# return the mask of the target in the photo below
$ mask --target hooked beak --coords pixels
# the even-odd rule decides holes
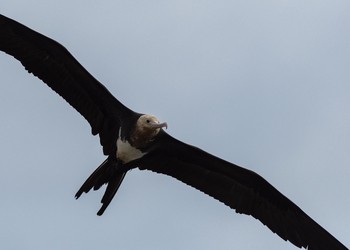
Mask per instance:
[[[166,122],[160,123],[151,122],[150,125],[154,128],[161,128],[165,127],[167,130],[168,126]]]

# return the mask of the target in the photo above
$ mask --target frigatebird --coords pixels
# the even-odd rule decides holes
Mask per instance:
[[[347,248],[262,177],[254,172],[214,156],[196,147],[189,145],[174,138],[165,132],[162,128],[167,128],[167,123],[161,123],[155,116],[146,114],[136,113],[122,104],[71,55],[67,49],[57,42],[7,17],[0,15],[0,50],[14,57],[21,62],[28,72],[32,73],[44,82],[62,97],[88,121],[91,127],[93,135],[99,135],[104,154],[107,158],[88,178],[75,195],[78,198],[92,189],[97,190],[107,183],[106,189],[101,201],[102,205],[97,214],[102,215],[115,195],[127,172],[132,169],[149,170],[171,176],[207,194],[229,206],[237,212],[252,216],[259,220],[273,232],[298,247],[319,250],[334,249],[343,250]]]

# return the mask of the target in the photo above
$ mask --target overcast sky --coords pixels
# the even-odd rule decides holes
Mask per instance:
[[[154,114],[169,124],[168,133],[183,141],[197,146],[218,156],[259,173],[343,243],[350,247],[349,227],[350,223],[350,111],[350,2],[337,0],[310,1],[294,0],[231,0],[227,1],[187,0],[51,1],[14,0],[1,3],[0,12],[60,42],[98,79],[120,100],[135,111]],[[91,136],[89,124],[62,99],[38,79],[26,72],[20,63],[4,53],[0,53],[0,198],[0,247],[7,250],[148,249],[235,249],[239,250],[276,249],[296,249],[293,245],[282,240],[254,218],[238,214],[214,199],[172,178],[145,171],[134,170],[128,173],[118,193],[103,216],[96,216],[104,189],[84,195],[76,202],[74,194],[89,175],[104,159],[98,137]]]

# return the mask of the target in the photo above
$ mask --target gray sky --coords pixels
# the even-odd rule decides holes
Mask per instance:
[[[259,173],[344,244],[350,247],[350,194],[350,111],[350,2],[335,0],[315,1],[288,0],[212,1],[205,0],[127,1],[12,1],[1,3],[1,13],[10,17],[60,42],[98,79],[123,103],[138,112],[154,114],[169,124],[168,132],[179,139],[200,147],[218,156]],[[89,175],[104,159],[98,138],[90,135],[90,127],[82,117],[42,82],[26,72],[18,61],[0,52],[0,112],[2,119],[0,126],[0,198],[0,248],[5,249],[48,250],[107,249],[296,249],[291,243],[285,242],[252,217],[240,215],[214,199],[169,177],[138,170],[129,172],[113,202],[102,217],[96,217],[103,191],[88,193],[76,201],[73,195]]]

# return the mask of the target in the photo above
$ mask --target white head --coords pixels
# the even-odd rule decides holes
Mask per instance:
[[[139,143],[146,143],[151,140],[159,133],[160,129],[164,127],[167,128],[167,124],[166,122],[160,123],[158,119],[154,116],[145,114],[140,116],[137,121],[134,133],[134,139],[135,141],[139,141]]]

